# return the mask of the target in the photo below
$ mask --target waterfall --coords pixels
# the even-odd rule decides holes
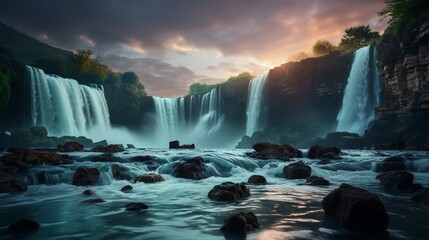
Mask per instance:
[[[246,128],[246,136],[252,136],[253,133],[262,130],[265,126],[265,121],[263,99],[263,94],[264,84],[268,75],[266,74],[254,78],[249,82],[248,95],[246,114],[247,115]]]
[[[377,69],[374,49],[368,46],[355,50],[354,59],[343,97],[343,104],[338,114],[337,119],[338,123],[337,127],[337,131],[344,131],[357,133],[360,135],[364,135],[368,126],[375,118],[375,108],[379,106],[382,87],[380,74]]]
[[[26,73],[30,82],[31,90],[31,113],[33,125],[41,125],[46,127],[50,135],[57,136],[69,135],[78,136],[88,136],[90,131],[104,131],[110,128],[109,114],[103,88],[96,88],[78,84],[77,80],[63,78],[53,75],[47,75],[40,69],[28,66],[26,66]]]
[[[181,141],[186,141],[190,142],[199,141],[205,138],[209,135],[214,134],[220,130],[224,119],[223,109],[222,88],[220,86],[213,89],[209,92],[203,95],[193,95],[188,97],[170,98],[153,97],[155,108],[155,125],[153,130],[155,146],[161,146],[167,144],[169,141],[177,139]]]

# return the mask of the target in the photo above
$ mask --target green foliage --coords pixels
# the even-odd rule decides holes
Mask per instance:
[[[1,67],[0,70],[0,111],[4,110],[7,106],[9,101],[10,95],[10,91],[11,91],[10,87],[11,81],[11,77],[9,71],[6,67]]]
[[[230,82],[242,79],[247,79],[249,80],[253,78],[253,76],[248,72],[245,72],[241,73],[236,76],[232,76],[229,78],[228,78],[227,82]]]
[[[122,83],[125,84],[136,85],[139,81],[139,79],[137,75],[133,72],[126,72],[122,74],[121,79]]]
[[[370,25],[362,25],[360,26],[352,27],[345,30],[345,32],[343,36],[339,45],[339,48],[343,50],[349,51],[353,51],[359,48],[363,47],[380,38],[380,34],[377,32],[373,32],[369,26]]]
[[[318,40],[314,45],[312,49],[314,55],[317,56],[322,56],[327,55],[337,50],[337,47],[330,42],[326,40]]]
[[[402,24],[404,22],[410,20],[408,19],[419,17],[423,12],[427,12],[429,8],[429,0],[385,0],[386,7],[378,14],[384,18],[389,18],[389,24],[392,28]]]
[[[377,55],[378,60],[381,65],[384,66],[388,65],[395,64],[397,55],[399,54],[398,52],[400,43],[399,39],[397,35],[390,32],[385,32],[376,45]]]
[[[194,83],[190,85],[189,88],[188,94],[191,95],[195,95],[204,94],[210,91],[215,88],[216,88],[217,84],[213,84],[199,83]]]

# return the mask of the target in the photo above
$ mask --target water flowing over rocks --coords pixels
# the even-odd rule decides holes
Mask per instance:
[[[326,186],[330,185],[330,182],[322,177],[315,176],[311,176],[307,178],[306,179],[306,184],[311,185],[319,186],[323,186],[326,185]]]
[[[281,160],[288,161],[292,158],[301,158],[303,153],[299,150],[287,144],[280,145],[274,144],[272,144],[268,142],[261,142],[253,145],[253,150],[254,148],[255,152],[247,153],[247,156],[254,158],[261,159],[277,159]]]
[[[176,177],[180,177],[182,178],[198,180],[207,178],[213,175],[208,171],[203,158],[201,157],[193,157],[195,158],[187,159],[178,162],[173,166],[173,170],[172,175]]]
[[[223,184],[217,185],[208,193],[208,197],[213,200],[220,201],[233,201],[244,198],[250,196],[250,192],[248,188],[246,187],[244,183],[240,183],[224,182]]]
[[[14,234],[26,233],[38,230],[40,225],[39,223],[33,220],[29,219],[21,219],[17,221],[9,226],[8,231],[9,233]]]
[[[22,192],[27,191],[27,185],[22,179],[14,177],[3,177],[1,178],[0,179],[0,193],[9,193]]]
[[[78,167],[75,172],[75,173],[73,177],[73,185],[79,186],[83,186],[94,185],[96,184],[100,176],[100,172],[101,171],[96,168]]]
[[[339,219],[341,225],[356,231],[365,232],[378,232],[385,231],[389,222],[389,218],[383,204],[377,196],[363,189],[346,184],[341,184],[341,186],[330,193],[322,200],[323,208],[326,214],[334,216]]]
[[[240,213],[231,215],[226,219],[225,220],[224,224],[221,228],[220,230],[227,234],[232,234],[245,235],[247,231],[260,228],[260,225],[256,216],[253,212],[249,212],[245,213],[241,212]]]
[[[378,175],[377,175],[376,179],[380,180],[380,182],[384,187],[389,188],[393,188],[405,190],[406,190],[411,188],[415,186],[413,185],[414,175],[411,173],[407,171],[402,170],[400,171],[395,171],[383,172]]]
[[[267,181],[265,177],[261,175],[253,175],[250,177],[249,178],[247,182],[250,184],[261,185],[267,184]]]
[[[133,188],[131,185],[127,185],[121,188],[122,193],[123,192],[128,192],[134,189]]]
[[[301,161],[297,161],[299,162],[292,163],[288,165],[283,168],[283,172],[286,178],[289,179],[305,179],[311,175],[311,167],[305,164]]]
[[[147,174],[136,177],[134,182],[136,183],[139,182],[150,183],[154,183],[164,181],[164,179],[161,175],[154,173],[149,173],[151,174]]]
[[[397,156],[392,156],[385,159],[381,162],[376,164],[375,167],[374,171],[377,172],[385,172],[394,171],[405,170],[405,161],[409,159],[402,155],[395,155]]]

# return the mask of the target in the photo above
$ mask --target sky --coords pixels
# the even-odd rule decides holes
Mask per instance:
[[[264,74],[271,68],[295,59],[304,52],[310,55],[313,44],[318,40],[328,40],[337,45],[346,28],[364,24],[382,33],[386,25],[377,14],[384,6],[383,0],[60,0],[40,0],[36,1],[18,0],[0,0],[0,21],[45,43],[68,50],[88,49],[94,52],[95,57],[116,71],[135,71],[151,96],[174,97],[186,95],[189,85],[196,82],[202,82],[211,84],[225,81],[229,77],[244,72],[249,72],[255,75]]]

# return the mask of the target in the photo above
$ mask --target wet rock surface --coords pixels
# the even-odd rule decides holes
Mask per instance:
[[[33,220],[29,219],[21,219],[17,221],[9,226],[8,231],[9,233],[14,234],[26,233],[36,231],[39,229],[40,224],[37,222]]]
[[[315,145],[311,147],[310,148],[307,153],[307,157],[311,159],[318,159],[316,158],[325,159],[337,159],[340,157],[341,151],[339,148],[335,147],[327,147],[319,145]]]
[[[261,142],[253,145],[253,150],[254,148],[255,152],[247,153],[247,156],[254,158],[261,159],[277,159],[287,161],[291,160],[291,158],[301,158],[303,155],[301,151],[287,144],[280,145],[274,144],[272,144],[268,142]]]
[[[140,211],[150,208],[145,203],[139,202],[132,202],[134,203],[130,203],[125,206],[125,210],[128,211],[132,211],[137,212],[135,211]]]
[[[73,177],[73,185],[79,186],[83,186],[94,185],[96,184],[100,176],[100,171],[96,168],[78,167],[75,172],[74,176]]]
[[[173,166],[173,170],[172,175],[176,177],[180,177],[182,178],[198,180],[207,178],[211,176],[212,176],[212,174],[207,168],[204,159],[201,157],[194,157],[194,158],[182,160],[178,162]]]
[[[261,185],[267,184],[267,181],[265,177],[261,175],[253,175],[250,177],[249,178],[247,182],[250,184]]]
[[[245,235],[247,231],[260,228],[260,225],[256,216],[253,212],[249,212],[245,213],[241,212],[237,214],[234,214],[225,219],[224,225],[222,226],[220,230],[226,234],[232,234]]]
[[[219,185],[217,185],[208,193],[208,197],[213,200],[220,201],[233,201],[244,198],[250,196],[250,192],[248,188],[242,183],[223,182],[225,183],[223,183]]]
[[[164,181],[164,179],[161,175],[154,173],[149,173],[151,174],[147,174],[136,177],[134,182],[136,183],[136,182],[153,183]]]
[[[286,178],[289,179],[305,179],[311,175],[311,167],[303,163],[302,161],[299,161],[288,165],[283,168],[283,172]]]
[[[377,175],[376,179],[380,180],[380,182],[384,187],[388,188],[392,188],[406,190],[412,188],[413,186],[414,175],[411,173],[407,171],[402,170],[400,171],[394,171],[384,172]]]

